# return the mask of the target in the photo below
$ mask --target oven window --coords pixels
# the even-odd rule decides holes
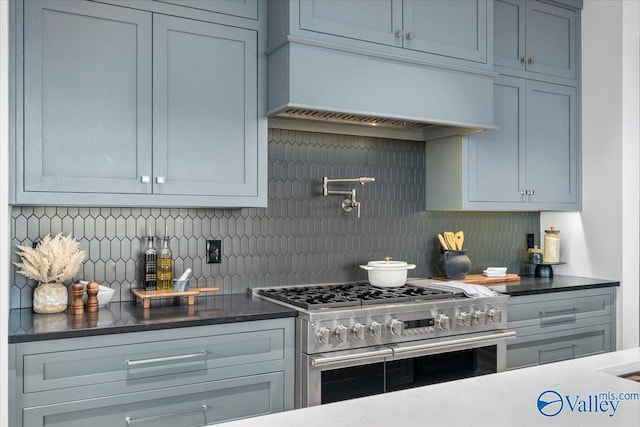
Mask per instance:
[[[411,358],[323,371],[321,373],[321,403],[323,404],[388,392],[406,389],[497,372],[497,345],[485,347]]]
[[[323,404],[361,397],[383,393],[384,391],[384,363],[380,363],[343,368],[321,372],[321,403]]]
[[[390,361],[386,363],[386,391],[394,391],[476,376],[497,372],[496,356],[497,346],[489,346],[480,348],[418,357],[409,359]]]

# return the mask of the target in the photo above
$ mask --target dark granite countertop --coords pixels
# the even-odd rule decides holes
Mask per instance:
[[[297,317],[298,311],[243,294],[228,294],[196,298],[196,304],[188,306],[184,300],[180,305],[171,304],[154,306],[146,310],[134,302],[111,303],[100,309],[98,313],[73,316],[68,312],[53,314],[36,314],[30,308],[10,310],[9,343],[15,343],[132,332],[207,325],[291,317]]]
[[[520,282],[506,283],[499,283],[488,286],[497,292],[513,296],[519,296],[568,291],[607,287],[614,287],[619,286],[619,282],[612,280],[590,278],[573,276],[555,275],[551,278],[537,278],[532,275],[528,276],[525,275],[520,277]]]
[[[194,306],[188,306],[184,301],[179,305],[170,304],[154,306],[146,310],[134,302],[111,303],[92,315],[86,313],[80,316],[72,316],[69,312],[54,314],[36,314],[30,308],[10,310],[9,343],[14,343],[110,334],[228,323],[279,318],[296,317],[298,311],[244,294],[198,297]],[[586,289],[619,286],[618,281],[571,276],[556,275],[552,278],[536,278],[532,276],[521,276],[520,283],[504,283],[489,286],[498,292],[513,296],[518,296]]]

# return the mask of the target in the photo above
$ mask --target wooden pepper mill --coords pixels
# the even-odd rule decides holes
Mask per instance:
[[[86,313],[93,313],[98,311],[98,304],[97,295],[99,290],[99,286],[97,282],[92,282],[87,285],[87,292],[88,296],[85,309]]]
[[[82,299],[84,290],[82,284],[78,283],[72,285],[72,294],[71,315],[80,315],[84,313],[84,304]]]

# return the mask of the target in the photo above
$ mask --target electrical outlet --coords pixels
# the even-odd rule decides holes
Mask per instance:
[[[534,247],[534,234],[532,233],[527,233],[526,238],[527,236],[527,248],[529,249]]]
[[[207,263],[221,263],[222,249],[221,240],[207,240],[206,243]]]

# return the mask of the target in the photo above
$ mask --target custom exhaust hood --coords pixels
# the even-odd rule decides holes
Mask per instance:
[[[333,49],[290,40],[270,52],[268,58],[268,116],[383,128],[430,132],[466,134],[488,129],[495,129],[493,114],[493,87],[494,73],[489,71],[408,61],[404,58],[389,58]]]

